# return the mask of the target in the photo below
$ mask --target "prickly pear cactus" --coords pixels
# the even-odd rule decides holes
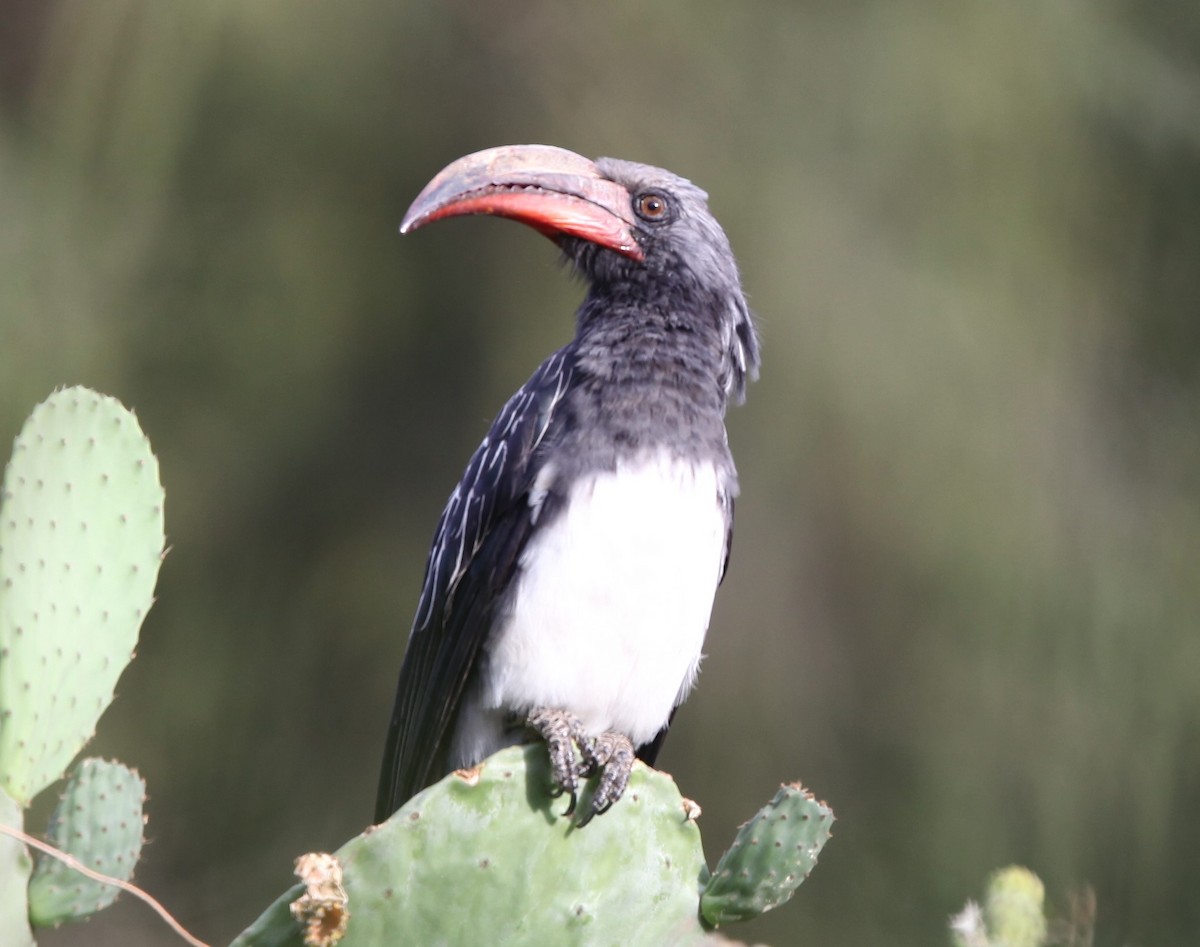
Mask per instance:
[[[59,390],[35,409],[18,436],[5,474],[0,511],[0,788],[22,806],[57,778],[90,737],[101,714],[111,701],[116,681],[132,656],[141,624],[150,606],[163,548],[163,497],[157,462],[134,416],[115,400],[81,387]]]
[[[1045,893],[1043,884],[1036,874],[1024,867],[1012,866],[993,873],[989,882],[983,907],[971,901],[951,922],[951,935],[955,947],[1042,947],[1047,941],[1047,923],[1044,911]]]
[[[93,870],[127,882],[131,878],[143,845],[145,783],[136,772],[121,764],[93,758],[82,760],[73,771],[51,820],[47,841]],[[120,893],[118,888],[92,880],[55,859],[40,855],[28,891],[30,921],[36,926],[48,926],[83,918],[110,905]]]
[[[750,918],[776,907],[789,899],[815,866],[819,853],[829,837],[834,816],[831,809],[798,784],[784,785],[772,800],[741,828],[731,848],[722,856],[701,895],[701,912],[705,920],[714,926]]]
[[[550,774],[544,747],[530,746],[505,749],[466,775],[453,774],[415,797],[395,816],[346,844],[336,853],[343,869],[351,916],[342,947],[395,943],[438,944],[498,943],[507,945],[685,943],[680,934],[703,935],[696,918],[697,881],[704,868],[697,826],[686,817],[683,801],[670,778],[636,765],[624,798],[606,814],[580,830],[561,814],[568,801],[549,797]],[[239,947],[304,943],[287,905],[296,895],[290,891],[234,943]]]
[[[510,945],[701,945],[709,939],[708,924],[700,915],[701,892],[708,879],[693,805],[682,799],[671,777],[636,763],[625,797],[610,810],[581,829],[561,815],[568,802],[548,796],[549,772],[544,746],[504,749],[471,771],[451,775],[415,797],[387,822],[350,841],[338,851],[349,918],[343,938],[307,942],[322,947],[405,943],[436,945],[491,943]],[[306,943],[288,905],[305,895],[303,886],[291,888],[234,942],[234,947],[298,947]],[[804,841],[804,854],[769,844],[760,862],[762,875],[789,873],[819,845],[821,841]],[[775,812],[799,819],[799,808],[789,797]],[[824,821],[826,832],[831,815],[826,808],[811,818]]]
[[[163,493],[154,456],[133,415],[113,399],[83,388],[61,389],[36,408],[17,437],[0,492],[0,823],[20,830],[24,809],[41,790],[56,780],[91,735],[101,714],[111,702],[116,681],[132,656],[141,622],[149,609],[163,548]],[[25,847],[6,836],[0,839],[0,945],[32,946],[27,898],[31,859]],[[56,869],[39,869],[37,919],[58,917],[45,903]],[[70,819],[82,824],[94,817],[106,818],[113,800],[95,799]]]
[[[32,866],[32,861],[26,848],[21,842],[0,832],[0,943],[8,947],[32,947],[34,942],[27,918],[26,886]],[[23,831],[23,808],[0,789],[0,826]]]
[[[994,943],[1021,947],[1036,947],[1044,942],[1048,930],[1044,910],[1045,893],[1043,883],[1033,872],[1021,867],[1012,867],[995,873],[989,885],[984,911],[989,930],[993,932]]]

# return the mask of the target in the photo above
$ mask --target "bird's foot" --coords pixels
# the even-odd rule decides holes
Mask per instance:
[[[614,731],[606,731],[596,738],[592,738],[575,715],[559,709],[537,708],[526,717],[526,725],[538,733],[548,746],[554,795],[569,794],[570,802],[563,815],[575,816],[580,780],[599,776],[596,788],[576,823],[580,827],[586,825],[592,818],[605,812],[620,799],[627,786],[636,752],[629,737]]]
[[[580,778],[584,776],[590,759],[595,757],[592,738],[586,733],[580,720],[574,715],[566,711],[548,708],[538,708],[530,712],[525,723],[546,742],[549,753],[554,796],[569,793],[570,802],[564,814],[570,816],[574,814],[577,802],[577,792]],[[577,760],[575,752],[577,746],[584,761],[583,765]]]
[[[577,824],[580,828],[585,825],[595,816],[604,813],[621,798],[627,786],[635,756],[635,750],[629,737],[616,731],[606,731],[594,740],[586,750],[580,747],[584,760],[583,775],[588,778],[599,774],[599,780],[585,812]]]

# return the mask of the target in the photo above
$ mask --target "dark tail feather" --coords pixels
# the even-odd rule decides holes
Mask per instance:
[[[669,720],[651,741],[638,747],[636,751],[636,756],[649,766],[653,767],[658,754],[665,739],[675,714],[674,709]]]

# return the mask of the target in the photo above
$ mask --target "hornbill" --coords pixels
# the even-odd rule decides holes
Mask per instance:
[[[727,237],[707,208],[707,195],[687,180],[658,168],[607,158],[592,161],[555,146],[525,145],[489,149],[452,162],[427,185],[405,215],[401,233],[459,214],[489,214],[518,220],[552,238],[588,286],[572,341],[550,356],[505,405],[474,454],[440,517],[401,671],[384,757],[375,819],[381,822],[417,792],[453,769],[468,767],[532,729],[547,742],[555,790],[570,793],[572,815],[581,778],[600,776],[578,824],[609,808],[623,793],[635,755],[652,764],[673,714],[694,684],[715,593],[727,566],[738,483],[723,421],[728,400],[741,400],[760,363],[758,341]]]

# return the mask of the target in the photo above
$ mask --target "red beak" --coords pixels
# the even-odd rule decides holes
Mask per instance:
[[[407,233],[435,220],[470,214],[489,214],[521,221],[549,237],[568,235],[585,239],[639,261],[645,258],[632,233],[635,222],[631,195],[625,187],[604,177],[593,162],[565,149],[541,145],[510,145],[485,150],[457,159],[435,176],[412,203],[400,227],[401,233]]]

